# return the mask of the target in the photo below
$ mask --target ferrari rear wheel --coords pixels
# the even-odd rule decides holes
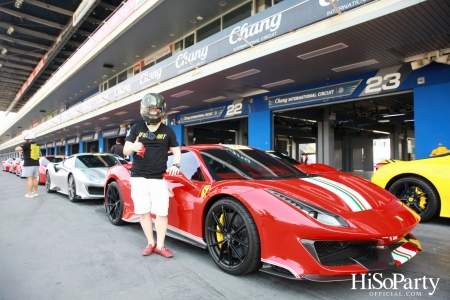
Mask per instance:
[[[75,180],[72,174],[70,174],[68,180],[68,195],[69,199],[71,202],[75,202],[77,201],[76,194],[76,187]]]
[[[124,206],[123,198],[118,183],[114,181],[108,184],[105,201],[106,205],[106,210],[108,217],[110,221],[113,225],[121,225],[125,222],[122,219],[122,217]]]
[[[426,221],[432,218],[437,214],[440,200],[437,192],[433,186],[425,180],[415,177],[405,177],[396,181],[390,186],[389,191],[401,201],[420,215],[422,221]]]
[[[45,184],[46,192],[49,193],[54,193],[55,191],[50,188],[51,184],[51,181],[50,176],[48,172],[46,172],[46,180]]]
[[[255,223],[252,217],[244,205],[232,198],[224,198],[214,203],[210,209],[206,217],[205,226],[205,236],[208,250],[214,261],[221,269],[227,273],[234,275],[243,275],[258,270],[261,266],[261,251],[259,234]]]

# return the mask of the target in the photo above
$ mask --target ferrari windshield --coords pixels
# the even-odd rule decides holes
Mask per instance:
[[[42,164],[46,165],[50,163],[56,163],[60,162],[65,158],[61,156],[62,157],[47,157],[43,158],[42,163]]]
[[[75,164],[75,168],[91,168],[106,167],[110,167],[118,164],[122,164],[122,163],[116,156],[112,155],[82,155],[84,156],[80,156],[76,157]]]
[[[300,162],[283,153],[275,151],[266,151],[269,155],[273,156],[273,157],[281,159],[287,163],[292,164],[300,164]]]
[[[247,147],[238,146],[223,148],[211,149],[199,151],[209,171],[215,180],[244,179],[255,180],[290,178],[305,177],[307,175],[295,167],[263,151]]]

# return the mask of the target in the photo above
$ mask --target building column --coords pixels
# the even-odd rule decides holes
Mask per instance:
[[[85,142],[81,141],[79,143],[79,153],[84,153],[84,150]]]
[[[69,144],[66,143],[65,148],[65,156],[68,156],[69,154]]]
[[[332,127],[334,120],[331,113],[330,108],[327,107],[324,109],[323,122],[318,122],[318,137],[317,141],[316,150],[317,154],[316,155],[318,163],[323,163],[334,167],[334,131]]]
[[[103,138],[102,132],[98,132],[98,152],[101,153],[107,153],[109,149],[105,149],[105,138]]]
[[[248,114],[248,145],[254,147],[259,148],[263,150],[269,150],[273,149],[273,125],[272,114],[270,110],[258,112]]]
[[[178,142],[180,146],[184,143],[184,126],[180,124],[176,125],[169,125],[174,131],[176,135],[177,139]]]
[[[390,134],[391,155],[391,159],[402,159],[401,143],[402,139],[401,140],[402,129],[402,125],[399,123],[394,125]]]

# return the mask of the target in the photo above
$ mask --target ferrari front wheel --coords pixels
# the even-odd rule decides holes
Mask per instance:
[[[46,172],[46,180],[45,184],[46,192],[49,193],[54,193],[55,191],[51,189],[51,180],[50,176],[48,172]]]
[[[77,201],[76,194],[76,185],[75,180],[73,175],[71,174],[68,179],[68,195],[69,199],[71,202],[75,202]]]
[[[122,217],[124,206],[123,198],[118,183],[114,181],[108,184],[107,188],[105,201],[107,214],[110,221],[113,225],[121,225],[125,222],[122,219]]]
[[[214,261],[221,269],[227,273],[234,275],[243,275],[258,270],[261,265],[261,251],[259,234],[255,223],[251,215],[242,203],[232,198],[224,198],[213,204],[208,213],[205,222],[205,236],[208,250]]]
[[[396,181],[390,186],[389,191],[402,202],[420,215],[422,221],[427,221],[435,216],[439,207],[439,197],[437,192],[431,184],[421,178],[413,177],[405,177]]]

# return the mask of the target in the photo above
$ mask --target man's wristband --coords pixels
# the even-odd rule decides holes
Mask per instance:
[[[174,163],[173,166],[178,167],[176,168],[180,169],[180,164],[176,163]]]

